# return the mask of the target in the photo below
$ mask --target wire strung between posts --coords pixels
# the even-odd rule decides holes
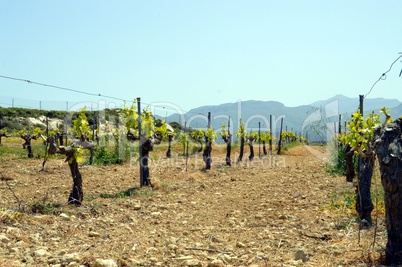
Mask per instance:
[[[19,81],[26,82],[30,84],[33,84],[48,87],[77,93],[93,96],[103,97],[117,100],[124,101],[128,102],[128,100],[123,99],[111,96],[104,95],[99,93],[97,94],[69,88],[53,85],[46,84],[32,81],[30,80],[12,77],[0,75],[0,78],[2,78]]]
[[[375,83],[374,83],[369,91],[364,97],[365,98],[369,95],[377,83],[381,80],[385,80],[386,78],[386,74],[391,71],[392,68],[395,63],[401,58],[402,58],[402,53],[398,53],[401,54],[399,57],[394,60],[387,71],[382,74]],[[402,70],[401,71],[401,72],[399,76],[401,76]]]
[[[56,89],[68,91],[92,96],[103,97],[117,100],[129,103],[131,102],[135,104],[136,100],[128,100],[116,97],[104,95],[99,93],[98,94],[70,88],[53,85],[37,82],[31,80],[19,78],[12,77],[8,76],[0,75],[0,78],[8,79],[18,81],[25,82],[31,84],[39,85],[41,86],[54,88]],[[184,113],[182,114],[193,115],[199,115],[199,113],[196,113],[184,110],[180,110]],[[158,105],[157,107],[169,109],[174,111],[178,111],[177,110],[168,106],[162,106]],[[149,103],[141,102],[144,104],[149,106],[153,106],[153,104]],[[31,108],[27,106],[26,106],[26,108]]]

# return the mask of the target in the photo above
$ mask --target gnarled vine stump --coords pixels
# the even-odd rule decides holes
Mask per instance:
[[[402,141],[401,137],[402,133],[402,119],[398,119],[376,130],[375,135],[375,140],[374,144],[376,153],[379,161],[381,176],[381,181],[384,188],[385,194],[386,223],[388,236],[388,241],[386,247],[386,265],[402,265]]]
[[[349,146],[351,145],[346,145],[345,150],[346,169],[346,181],[349,182],[353,182],[353,179],[355,176],[354,161],[353,163],[354,150]]]
[[[66,161],[68,161],[69,166],[73,180],[73,186],[70,194],[68,200],[68,204],[75,204],[76,206],[80,206],[83,200],[83,195],[82,176],[80,172],[77,160],[74,154],[74,148],[79,146],[83,148],[92,150],[94,147],[93,143],[88,141],[82,141],[77,139],[73,141],[72,145],[67,147],[61,146],[57,146],[56,138],[52,136],[47,139],[47,143],[49,144],[48,154],[52,155],[57,153],[66,155]]]
[[[228,136],[222,136],[222,138],[226,144],[227,149],[226,150],[226,166],[231,166],[231,158],[230,160],[231,154],[231,138],[232,136],[229,132]]]
[[[254,152],[253,141],[254,143],[254,138],[250,137],[248,139],[248,144],[250,149],[250,153],[249,157],[248,157],[250,161],[252,161],[255,155]]]
[[[375,156],[371,153],[366,155],[365,157],[359,157],[359,176],[357,188],[356,210],[359,214],[361,221],[365,220],[368,224],[362,226],[370,226],[372,221],[371,217],[371,213],[374,208],[371,197],[371,183],[373,172],[374,166],[374,162]]]

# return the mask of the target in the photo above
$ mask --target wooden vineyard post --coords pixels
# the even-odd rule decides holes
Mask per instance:
[[[281,118],[281,119],[280,131],[279,136],[278,147],[277,154],[279,155],[281,153],[282,137],[283,120],[283,118]]]
[[[226,137],[227,139],[225,141],[227,146],[226,157],[226,166],[231,166],[231,158],[230,160],[231,152],[231,143],[232,135],[230,133],[230,115],[228,118],[228,136]]]
[[[139,146],[139,158],[140,178],[140,187],[144,186],[148,184],[146,180],[145,182],[145,175],[144,160],[142,150],[143,145],[142,128],[141,130],[142,127],[141,122],[142,124],[141,117],[141,100],[138,96],[137,100],[137,104],[138,122],[138,126]]]
[[[259,155],[259,159],[261,159],[261,124],[259,121],[258,126],[259,127],[258,134],[258,139]]]
[[[360,155],[358,157],[358,180],[357,189],[356,210],[359,214],[361,221],[365,223],[364,227],[371,225],[371,213],[374,208],[371,197],[371,181],[373,173],[374,167],[374,155],[370,150],[365,152],[365,158]],[[359,94],[360,106],[360,112],[363,116],[363,104],[364,96]]]
[[[95,134],[96,118],[96,112],[93,112],[93,118],[92,133],[92,141],[96,140],[95,139]],[[93,163],[94,150],[92,148],[90,156],[90,165],[94,164]]]
[[[270,115],[270,135],[271,137],[269,141],[269,155],[272,155],[272,136],[273,138],[272,131],[272,115]]]
[[[211,169],[211,165],[212,159],[211,160],[212,142],[214,140],[210,140],[210,137],[209,137],[205,135],[205,143],[206,141],[205,147],[203,153],[203,159],[206,165],[206,170],[207,170]],[[211,121],[211,112],[208,112],[208,130],[210,129]]]

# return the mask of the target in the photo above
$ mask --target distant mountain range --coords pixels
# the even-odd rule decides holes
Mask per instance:
[[[230,128],[232,133],[238,129],[240,120],[244,122],[249,131],[258,131],[260,125],[262,131],[267,131],[270,127],[269,125],[270,115],[272,116],[273,128],[273,132],[278,136],[281,120],[283,117],[283,129],[291,130],[304,135],[309,135],[309,139],[322,139],[325,131],[338,131],[339,114],[341,117],[341,127],[345,127],[345,121],[358,109],[359,103],[359,98],[351,98],[341,95],[337,95],[328,99],[315,102],[309,105],[305,105],[294,107],[287,107],[282,103],[274,101],[258,101],[254,100],[210,106],[204,106],[195,108],[184,114],[174,114],[166,118],[167,122],[175,121],[192,128],[207,128],[207,113],[211,112],[211,125],[216,131],[220,130],[223,122],[227,124],[230,116]],[[396,118],[402,115],[402,103],[395,99],[387,99],[381,98],[369,99],[364,99],[364,113],[366,114],[372,111],[378,112],[384,106],[391,109],[391,115]]]

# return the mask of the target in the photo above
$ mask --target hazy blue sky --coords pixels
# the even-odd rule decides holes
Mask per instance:
[[[204,105],[212,105],[240,100],[277,100],[288,106],[307,104],[339,94],[354,97],[368,92],[373,84],[398,56],[402,49],[402,1],[317,1],[313,0],[295,1],[134,1],[40,1],[12,1],[0,0],[0,75],[15,77],[53,85],[129,99],[140,97],[147,103],[162,101],[172,103],[186,110]],[[0,78],[0,96],[42,100],[73,101],[98,99],[83,95]],[[377,84],[368,98],[382,97],[402,100],[402,77],[398,77],[402,67],[401,61],[397,61],[386,79]]]

